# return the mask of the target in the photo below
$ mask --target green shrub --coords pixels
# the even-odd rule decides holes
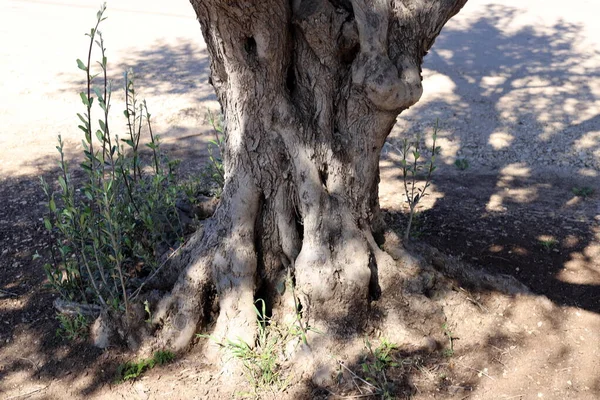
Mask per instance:
[[[89,331],[89,323],[86,317],[82,315],[72,316],[67,315],[58,313],[56,317],[60,323],[60,327],[57,329],[56,334],[59,337],[71,340],[85,339],[88,335]]]
[[[253,389],[252,395],[258,398],[261,392],[272,391],[270,392],[282,391],[288,386],[289,380],[284,376],[283,365],[287,358],[286,352],[289,345],[298,345],[307,343],[306,335],[308,331],[319,333],[316,329],[304,325],[301,321],[301,317],[296,298],[294,293],[294,300],[296,304],[296,321],[286,326],[280,325],[267,316],[266,303],[260,298],[254,303],[261,304],[261,308],[254,307],[257,318],[257,333],[256,343],[247,343],[240,339],[235,340],[227,339],[221,341],[209,335],[197,335],[201,337],[208,338],[228,353],[231,358],[238,360],[241,364],[244,376]],[[287,285],[293,288],[292,283],[288,280]]]
[[[464,158],[460,158],[455,160],[454,164],[459,170],[463,171],[469,168],[470,165],[468,160]]]
[[[587,186],[583,186],[581,187],[574,187],[573,186],[572,191],[574,195],[586,199],[591,196],[596,192],[593,188]]]
[[[51,249],[52,261],[44,266],[50,284],[64,299],[127,311],[130,294],[140,285],[144,278],[157,269],[160,255],[183,240],[183,229],[176,206],[179,188],[175,180],[175,164],[161,152],[159,138],[152,130],[151,115],[145,102],[138,99],[132,72],[125,73],[125,115],[127,129],[123,137],[113,134],[109,125],[112,92],[111,84],[107,78],[107,59],[102,35],[98,28],[104,18],[105,4],[97,14],[96,26],[86,35],[90,38],[87,61],[77,60],[78,68],[85,72],[86,82],[85,91],[79,94],[85,110],[77,115],[81,123],[78,127],[83,133],[83,162],[79,165],[83,171],[83,179],[74,177],[65,156],[65,144],[59,134],[58,145],[60,174],[57,178],[57,190],[42,179],[42,186],[47,198],[49,211],[43,222],[55,239]],[[94,49],[100,50],[99,71],[93,71],[92,54]],[[97,121],[92,118],[92,107],[102,115]],[[142,135],[147,137],[145,146],[142,142]]]
[[[365,338],[365,346],[367,350],[367,355],[361,360],[360,367],[365,380],[373,386],[376,390],[376,394],[383,399],[392,399],[394,391],[394,384],[387,378],[386,373],[390,368],[394,368],[401,365],[392,354],[398,351],[397,345],[389,342],[385,339],[382,340],[377,348],[373,348],[369,340]]]
[[[427,190],[431,183],[431,179],[434,172],[437,168],[435,165],[436,157],[440,153],[441,149],[436,143],[439,124],[436,120],[432,137],[433,141],[430,151],[429,159],[423,161],[423,155],[419,135],[413,143],[404,138],[402,152],[402,174],[406,200],[409,205],[409,218],[403,239],[408,240],[411,228],[418,204],[427,194]],[[425,183],[422,187],[417,186],[419,179],[424,179]]]
[[[151,359],[143,359],[137,362],[128,361],[118,366],[116,376],[117,374],[116,380],[118,383],[138,378],[140,376],[146,371],[151,369],[158,365],[160,366],[165,365],[171,362],[175,359],[175,354],[170,351],[156,351]]]

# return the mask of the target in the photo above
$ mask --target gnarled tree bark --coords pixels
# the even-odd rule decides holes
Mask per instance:
[[[380,250],[375,239],[383,226],[379,213],[378,192],[380,151],[400,112],[417,102],[421,95],[421,63],[445,23],[460,10],[467,0],[192,0],[211,59],[211,80],[223,110],[226,133],[224,164],[226,177],[221,203],[204,228],[188,246],[180,259],[188,264],[169,296],[162,300],[155,318],[166,322],[162,332],[175,348],[185,347],[204,319],[212,288],[216,289],[219,315],[213,335],[254,342],[256,316],[253,308],[255,297],[264,297],[275,311],[289,303],[282,291],[287,276],[293,277],[304,323],[337,337],[359,332],[367,320],[369,304],[381,294],[378,276],[384,268],[390,268],[390,258]]]

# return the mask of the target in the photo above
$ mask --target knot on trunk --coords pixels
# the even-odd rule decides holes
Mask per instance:
[[[352,78],[354,84],[363,86],[367,98],[378,108],[387,111],[395,111],[405,109],[416,103],[420,98],[423,93],[419,68],[406,63],[406,68],[402,69],[401,75],[397,68],[388,57],[383,54],[362,53],[358,58],[354,65]]]
[[[360,53],[353,64],[352,73],[352,81],[354,85],[363,86],[367,98],[379,109],[387,111],[400,111],[409,107],[417,102],[422,95],[421,76],[418,62],[412,62],[408,54],[395,65],[390,59],[388,53],[388,31],[391,12],[391,3],[386,0],[353,0],[352,3],[359,34],[360,48]]]

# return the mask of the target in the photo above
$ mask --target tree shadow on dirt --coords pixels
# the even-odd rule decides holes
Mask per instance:
[[[210,63],[207,51],[201,48],[197,42],[181,38],[176,45],[160,41],[156,42],[148,49],[132,49],[125,55],[120,57],[118,65],[109,61],[108,68],[109,78],[115,91],[122,91],[124,86],[124,72],[132,72],[139,92],[146,95],[155,96],[193,94],[194,100],[198,103],[217,99],[209,83]],[[85,86],[84,75],[75,70],[65,75],[61,79],[65,81],[63,91],[70,93],[77,93]],[[99,82],[97,77],[96,84]],[[110,47],[110,43],[106,45]]]
[[[514,17],[517,11],[507,7],[493,6],[487,16],[479,19],[466,29],[447,29],[436,43],[431,55],[437,62],[428,68],[449,78],[455,85],[455,98],[434,100],[426,106],[434,111],[424,115],[419,107],[409,117],[409,133],[421,130],[437,117],[448,127],[447,144],[456,143],[456,152],[445,155],[450,164],[455,156],[469,157],[469,147],[486,147],[490,158],[472,161],[474,166],[483,165],[493,169],[490,175],[470,177],[468,173],[441,173],[435,184],[437,199],[432,209],[423,213],[420,228],[421,238],[436,245],[446,252],[458,255],[493,272],[513,275],[560,305],[574,305],[599,313],[599,285],[566,283],[557,278],[569,261],[578,259],[593,272],[593,259],[585,251],[595,239],[592,225],[578,209],[578,203],[570,206],[570,189],[548,181],[532,188],[526,177],[518,176],[507,182],[506,159],[523,163],[531,169],[551,162],[550,154],[544,153],[545,123],[557,123],[549,136],[567,135],[572,147],[579,146],[593,152],[600,148],[598,140],[588,134],[598,129],[598,116],[577,120],[577,113],[564,108],[562,102],[571,103],[574,110],[594,96],[587,83],[600,75],[596,70],[587,69],[571,43],[580,30],[576,25],[559,23],[550,34],[527,27],[506,37],[497,27]],[[8,200],[0,211],[0,240],[8,251],[0,255],[1,322],[0,339],[3,354],[10,353],[12,359],[0,369],[1,380],[12,374],[27,374],[27,379],[51,382],[58,379],[73,382],[86,378],[85,383],[74,390],[74,397],[95,394],[113,379],[116,366],[122,359],[87,345],[65,342],[55,336],[58,325],[51,305],[54,295],[43,287],[42,259],[31,261],[35,249],[48,247],[50,238],[40,221],[45,209],[43,194],[34,175],[0,182],[0,198]],[[208,60],[205,52],[199,55],[189,42],[175,46],[160,44],[150,51],[133,52],[128,61],[119,65],[118,70],[134,69],[145,92],[158,96],[163,94],[176,95],[197,91],[196,101],[215,99],[200,83],[208,79]],[[513,338],[490,327],[483,345],[497,348],[487,358],[470,362],[471,373],[448,380],[436,365],[444,364],[439,353],[400,349],[394,355],[400,360],[412,360],[414,368],[401,368],[389,375],[402,395],[419,390],[415,383],[424,376],[433,379],[440,388],[451,394],[466,393],[477,386],[477,376],[493,357],[526,341],[521,337]],[[565,77],[576,89],[566,99],[541,92],[536,95],[514,88],[525,85],[538,85],[537,81],[526,82],[528,77],[537,77],[541,88],[564,87]],[[371,354],[366,351],[344,364],[358,375]],[[307,388],[306,398],[331,397],[331,388]],[[403,227],[404,216],[396,209],[387,212],[388,224]],[[193,149],[202,144],[192,139],[176,157],[185,159],[194,157]],[[55,158],[35,160],[51,180]],[[561,326],[560,316],[545,314],[543,320],[557,331]],[[445,299],[465,295],[457,288],[440,294]],[[551,235],[557,243],[546,249],[541,235]],[[553,358],[556,363],[567,357],[571,350],[560,350]],[[193,120],[200,118],[197,109],[180,111]],[[475,346],[456,350],[456,356],[475,353]],[[474,126],[479,113],[496,117]],[[532,153],[526,153],[532,144],[523,145],[526,140],[539,140]],[[497,208],[487,209],[493,195],[500,199]],[[520,138],[518,134],[525,127],[532,132],[532,137]],[[68,92],[78,91],[82,83],[74,81]],[[354,377],[346,375],[344,384],[354,385]],[[506,123],[498,122],[504,113],[511,115]],[[486,291],[477,302],[485,306]],[[485,71],[472,71],[471,66],[481,66]],[[415,312],[415,320],[428,318]],[[498,135],[498,130],[506,130],[506,136]],[[501,157],[495,157],[496,152],[507,152]],[[435,296],[428,291],[420,296]],[[0,383],[0,392],[8,390]],[[556,114],[543,114],[552,109]],[[557,209],[554,216],[549,209]]]
[[[96,392],[105,385],[114,383],[116,366],[132,355],[115,349],[105,352],[85,342],[71,342],[56,335],[59,324],[52,303],[56,296],[45,284],[44,263],[49,261],[49,248],[52,238],[45,229],[42,219],[46,211],[46,199],[38,179],[42,175],[51,185],[56,183],[58,152],[55,156],[46,156],[21,162],[39,172],[39,176],[20,174],[0,179],[0,197],[4,206],[0,208],[0,319],[0,339],[3,361],[0,366],[0,382],[8,382],[5,378],[12,376],[22,377],[21,382],[74,382],[73,396],[87,396]],[[119,66],[111,67],[113,84],[113,101],[123,101],[123,71],[134,69],[137,89],[141,98],[148,96],[160,101],[192,93],[194,104],[216,99],[207,81],[209,72],[207,53],[194,43],[183,41],[176,45],[158,43],[150,50],[132,51]],[[154,133],[162,136],[161,147],[171,160],[181,160],[178,172],[182,176],[197,175],[205,169],[210,151],[208,141],[214,138],[214,133],[205,120],[206,110],[188,107],[178,111],[176,115],[162,115],[161,110],[162,103],[152,102],[149,98],[148,107],[163,129],[155,129]],[[78,165],[82,160],[81,136],[63,135],[66,156],[75,180],[84,178]],[[74,95],[86,86],[75,72],[61,77],[65,82],[64,91]],[[123,138],[126,127],[120,119],[119,134]],[[77,120],[74,115],[72,132],[77,132]],[[10,389],[0,383],[0,394]],[[42,258],[31,259],[37,251]],[[120,115],[120,110],[114,108],[113,115]],[[216,157],[219,150],[215,148],[212,152]],[[52,149],[56,142],[47,144]]]
[[[57,295],[44,286],[45,276],[42,264],[47,261],[47,250],[51,240],[50,234],[46,231],[41,220],[45,212],[45,197],[39,184],[39,176],[3,180],[0,184],[0,196],[6,206],[0,210],[0,220],[10,222],[0,225],[0,242],[5,244],[0,260],[0,328],[3,364],[0,370],[0,382],[6,382],[6,378],[12,374],[27,374],[26,381],[50,382],[54,380],[74,381],[89,373],[86,368],[93,366],[103,354],[102,350],[92,347],[85,343],[71,343],[58,337],[56,332],[59,327],[52,304]],[[0,392],[7,392],[9,388],[0,384]],[[41,258],[33,260],[33,254],[40,252]],[[47,180],[55,177],[46,176]]]
[[[558,304],[573,306],[600,313],[600,267],[597,262],[600,228],[594,219],[597,213],[600,138],[597,134],[600,124],[593,84],[600,76],[593,63],[600,61],[600,55],[590,50],[584,54],[577,46],[582,38],[582,26],[562,21],[547,29],[534,26],[506,29],[518,16],[518,9],[491,4],[480,17],[459,28],[446,27],[425,60],[426,75],[451,89],[432,96],[430,101],[416,105],[413,110],[401,116],[399,124],[406,129],[405,137],[419,133],[426,135],[438,117],[442,126],[437,142],[442,145],[441,167],[434,175],[434,188],[428,209],[420,214],[417,223],[420,237],[443,251],[460,257],[492,272],[513,275],[528,285],[536,293],[546,295]],[[401,146],[393,136],[382,169],[382,177],[389,171],[400,185],[402,176],[391,172],[401,165],[395,149]],[[393,205],[389,210],[388,222],[400,229],[405,219]],[[471,167],[463,173],[451,164],[458,158],[466,159]],[[596,189],[589,198],[575,196],[573,192],[582,188]],[[564,167],[560,173],[553,167]]]
[[[443,128],[438,137],[447,139],[447,146],[443,150],[443,160],[450,164],[458,157],[463,157],[472,162],[492,168],[499,168],[511,162],[521,162],[531,166],[600,167],[600,159],[592,157],[600,152],[600,137],[594,133],[600,125],[595,83],[600,76],[596,65],[600,60],[600,54],[589,47],[582,51],[578,46],[584,39],[582,25],[561,21],[551,27],[527,26],[516,29],[510,27],[519,15],[519,10],[501,5],[490,5],[485,8],[484,16],[455,29],[451,24],[445,27],[424,63],[425,85],[429,82],[436,93],[401,116],[400,126],[404,128],[403,135],[429,131],[438,117]],[[565,144],[557,150],[553,140]],[[472,159],[474,147],[480,157]]]
[[[58,152],[56,156],[40,157],[32,162],[40,172],[39,176],[22,176],[0,180],[0,198],[4,206],[0,210],[0,268],[0,393],[13,393],[7,383],[29,386],[36,382],[45,387],[57,381],[73,385],[71,396],[86,397],[106,386],[115,384],[117,366],[135,355],[124,349],[111,348],[106,351],[95,347],[87,340],[69,340],[60,334],[60,325],[53,302],[58,296],[48,285],[43,264],[51,262],[50,247],[56,239],[44,228],[43,217],[48,213],[47,200],[40,183],[40,176],[50,184],[51,191],[60,192],[57,180],[60,172],[57,166]],[[78,166],[81,157],[74,148],[68,148],[65,152],[74,186],[80,188],[87,175]],[[197,161],[204,158],[192,157],[188,154]]]

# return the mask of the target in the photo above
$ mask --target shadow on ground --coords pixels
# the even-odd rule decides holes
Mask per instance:
[[[597,197],[573,201],[570,185],[551,180],[539,180],[530,172],[544,165],[571,165],[572,153],[577,152],[575,167],[599,168],[597,159],[587,158],[600,150],[600,139],[593,134],[600,122],[597,115],[587,116],[594,97],[591,84],[600,74],[585,64],[597,54],[585,60],[573,47],[581,29],[574,24],[560,23],[547,33],[528,27],[507,35],[500,28],[516,15],[517,10],[501,6],[489,7],[488,14],[464,29],[447,29],[436,43],[431,56],[437,62],[428,68],[452,81],[453,90],[450,98],[437,97],[425,105],[430,112],[420,114],[420,105],[407,117],[408,133],[419,131],[439,117],[446,129],[439,135],[446,140],[444,159],[450,165],[455,157],[472,157],[475,148],[486,148],[486,154],[471,161],[475,169],[482,165],[492,169],[488,175],[467,172],[440,174],[435,183],[435,197],[430,210],[421,213],[420,238],[495,273],[512,275],[527,283],[534,292],[545,295],[558,305],[576,306],[599,314],[600,278],[592,245],[598,241],[598,226],[591,218],[597,211],[590,206]],[[71,395],[82,397],[101,393],[103,386],[111,382],[120,355],[100,351],[86,344],[69,344],[54,336],[58,325],[51,304],[54,295],[44,288],[43,264],[50,238],[41,221],[46,205],[35,175],[0,181],[0,198],[5,206],[0,211],[0,241],[4,244],[0,258],[0,340],[4,361],[0,373],[3,383],[15,376],[49,385],[52,381],[77,382]],[[197,53],[192,44],[183,42],[175,46],[160,43],[148,51],[136,52],[117,69],[133,68],[148,94],[177,96],[192,93],[197,102],[215,99],[199,82],[209,79],[207,53]],[[400,368],[392,376],[406,396],[419,389],[414,383],[428,374],[445,390],[469,391],[478,385],[476,378],[491,358],[509,353],[511,347],[530,344],[521,333],[513,335],[487,325],[482,353],[475,345],[456,350],[457,355],[475,355],[469,367],[474,370],[448,381],[435,366],[440,364],[439,352],[427,357],[419,350],[393,353],[401,360],[414,360],[414,368]],[[186,143],[172,142],[173,150],[185,149],[175,156],[196,166],[205,140],[197,140],[194,132]],[[383,185],[393,182],[397,189],[400,177],[392,155],[382,167]],[[388,222],[401,230],[405,217],[394,204],[387,211]],[[55,158],[34,161],[49,179],[55,174]],[[559,316],[548,313],[539,318],[557,332],[564,326]],[[358,374],[371,353],[366,352],[345,364]],[[570,281],[560,275],[570,268],[579,276],[585,269],[589,283]],[[557,365],[571,357],[574,349],[566,347],[552,354]],[[191,123],[203,116],[198,110],[184,109],[180,117]],[[471,295],[457,289],[439,292],[442,300]],[[547,153],[545,144],[559,136],[565,146]],[[330,388],[309,388],[306,395],[331,396]],[[64,89],[70,93],[79,91],[82,82],[74,81]],[[578,185],[593,185],[575,172],[573,176]],[[522,174],[511,173],[513,163],[523,163]],[[486,308],[486,292],[480,292],[478,303]],[[174,134],[184,136],[189,130],[185,125],[178,132],[174,123]],[[31,261],[36,250],[43,258]],[[0,393],[10,389],[1,383]],[[434,292],[417,294],[428,298]],[[424,319],[430,316],[426,313],[415,316]],[[439,325],[437,335],[445,335]],[[495,352],[483,355],[492,347]]]
[[[445,28],[426,59],[425,85],[432,82],[433,94],[400,117],[399,125],[407,138],[415,134],[428,135],[437,118],[442,126],[437,142],[442,146],[441,167],[435,175],[432,196],[419,217],[423,239],[449,253],[481,266],[492,272],[513,275],[530,286],[535,293],[546,295],[559,304],[581,307],[594,312],[600,312],[600,234],[598,207],[600,156],[600,121],[597,97],[600,55],[592,49],[581,50],[579,44],[583,39],[582,26],[563,21],[547,28],[532,26],[514,27],[519,10],[499,5],[488,5],[480,15],[465,26]],[[384,152],[382,167],[383,186],[396,182],[395,187],[401,186],[402,174],[395,171],[401,166],[399,138],[394,134]],[[389,206],[389,223],[398,226],[404,224],[404,218],[397,213],[405,199],[397,194]],[[452,164],[457,159],[465,159],[471,167],[462,172]],[[573,194],[583,189],[595,192],[587,198]],[[393,194],[398,189],[386,189]]]
[[[424,83],[432,93],[410,110],[402,115],[399,122],[400,134],[429,133],[438,118],[442,127],[440,134],[443,160],[446,164],[452,164],[456,158],[465,158],[474,165],[499,169],[508,164],[521,163],[533,168],[541,166],[591,168],[600,169],[600,121],[597,98],[600,54],[592,48],[581,49],[580,44],[584,39],[582,26],[564,21],[549,27],[527,26],[513,28],[520,10],[500,5],[488,5],[476,20],[469,21],[468,26],[446,27],[425,59],[425,74]]]

